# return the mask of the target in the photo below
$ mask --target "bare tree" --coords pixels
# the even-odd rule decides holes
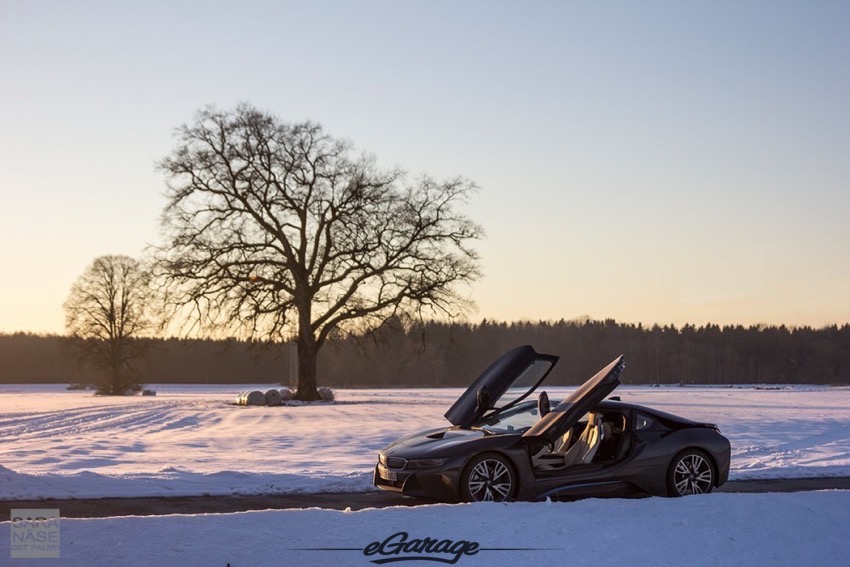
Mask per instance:
[[[67,333],[76,339],[74,344],[82,358],[95,368],[107,371],[106,377],[98,382],[98,393],[122,395],[135,384],[132,375],[132,363],[144,354],[144,345],[136,337],[153,327],[147,310],[150,299],[150,273],[135,258],[109,255],[96,258],[72,286],[69,296],[64,304]]]
[[[237,326],[250,336],[273,340],[296,338],[299,361],[297,397],[316,400],[316,355],[331,333],[372,329],[396,315],[458,314],[465,306],[454,285],[479,277],[477,256],[468,243],[482,236],[482,229],[458,211],[475,184],[460,178],[439,182],[425,175],[411,183],[399,169],[380,170],[371,156],[356,156],[350,143],[330,137],[314,122],[288,123],[243,103],[230,112],[209,107],[197,113],[194,122],[177,129],[177,147],[158,164],[168,177],[168,203],[161,218],[166,239],[159,256],[170,314],[182,313],[194,331],[231,331]]]

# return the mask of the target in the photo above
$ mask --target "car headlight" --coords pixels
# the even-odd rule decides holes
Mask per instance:
[[[384,454],[380,453],[379,452],[378,461],[381,465],[386,466],[387,464],[386,456]]]
[[[417,469],[436,468],[442,466],[449,459],[443,458],[432,458],[430,459],[414,459],[408,460],[407,469]]]

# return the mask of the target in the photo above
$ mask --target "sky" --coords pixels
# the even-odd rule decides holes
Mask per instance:
[[[461,175],[481,186],[464,210],[487,231],[478,246],[484,277],[465,292],[478,304],[470,320],[613,318],[622,322],[821,325],[850,322],[850,36],[850,3],[839,1],[554,2],[452,1],[212,1],[0,0],[0,332],[64,333],[63,305],[71,286],[95,257],[106,254],[142,255],[148,246],[159,242],[165,178],[154,165],[175,147],[174,131],[208,103],[228,109],[245,100],[288,121],[317,120],[334,136],[348,139],[383,165],[444,178]]]

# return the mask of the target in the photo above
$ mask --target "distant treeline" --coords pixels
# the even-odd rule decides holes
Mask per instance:
[[[136,363],[135,373],[140,383],[265,383],[280,382],[288,377],[286,361],[282,356],[286,345],[257,343],[234,340],[171,339],[137,339],[148,343],[147,357]],[[86,383],[91,381],[93,371],[80,363],[71,347],[71,339],[63,336],[22,334],[0,335],[0,383]]]
[[[554,385],[575,385],[585,380],[617,355],[625,354],[627,368],[623,378],[626,383],[701,383],[706,384],[791,383],[850,384],[850,324],[821,328],[773,326],[648,326],[618,323],[613,320],[503,323],[484,321],[478,324],[432,323],[405,325],[393,320],[376,333],[354,339],[337,339],[320,350],[319,384],[340,387],[439,387],[468,385],[491,361],[512,347],[529,343],[539,351],[562,357],[548,382]],[[151,347],[147,360],[138,367],[138,380],[143,383],[291,383],[292,361],[289,345],[226,340],[147,339]],[[92,371],[79,367],[64,336],[0,335],[0,383],[53,382],[86,382]]]

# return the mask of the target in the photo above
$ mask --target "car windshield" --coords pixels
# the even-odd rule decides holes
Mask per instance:
[[[483,418],[473,427],[496,433],[513,432],[521,432],[531,427],[539,418],[539,414],[536,401],[528,401],[520,404],[503,412],[498,412]]]

